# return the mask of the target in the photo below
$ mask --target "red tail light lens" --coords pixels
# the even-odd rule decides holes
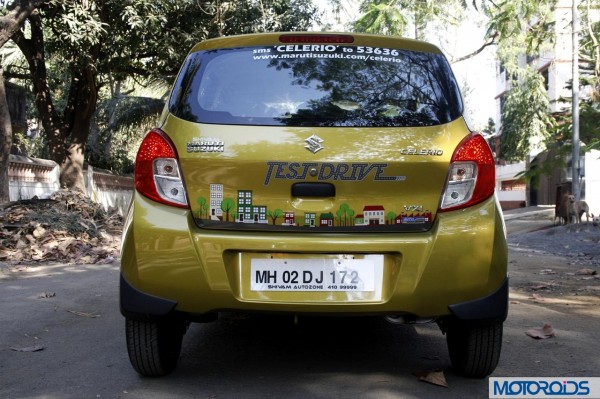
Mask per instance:
[[[439,212],[455,210],[468,207],[479,203],[493,195],[495,188],[495,163],[490,147],[482,136],[476,133],[470,133],[459,145],[455,151],[451,160],[450,169]]]
[[[141,194],[153,200],[166,205],[174,206],[184,208],[188,208],[187,197],[181,176],[178,159],[174,145],[165,133],[159,129],[153,129],[146,135],[141,144],[136,157],[135,176],[135,186],[137,191]]]
[[[326,44],[333,43],[354,43],[354,37],[350,35],[334,34],[284,34],[279,37],[280,42],[285,43],[322,43]]]

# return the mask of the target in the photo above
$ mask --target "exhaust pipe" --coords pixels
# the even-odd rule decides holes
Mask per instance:
[[[418,318],[413,316],[407,315],[387,315],[383,317],[389,323],[397,325],[404,324],[426,324],[431,323],[437,320],[434,318]]]

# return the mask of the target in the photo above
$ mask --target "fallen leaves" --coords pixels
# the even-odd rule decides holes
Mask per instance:
[[[73,310],[67,310],[67,312],[71,313],[78,316],[90,318],[96,318],[101,316],[99,314],[82,312]]]
[[[555,337],[555,333],[553,328],[551,324],[547,323],[545,323],[541,328],[537,328],[531,329],[526,331],[526,335],[527,335],[535,339],[546,339],[550,338]]]
[[[40,351],[45,349],[45,347],[40,345],[34,345],[36,346],[24,347],[10,347],[10,351],[11,350],[19,352],[35,352]]]
[[[550,288],[547,286],[549,285],[541,284],[539,285],[531,286],[530,289],[534,291],[543,290]]]
[[[427,382],[431,384],[448,388],[448,385],[443,371],[437,370],[431,371],[418,371],[413,374],[418,377],[419,381]]]
[[[577,275],[581,275],[592,276],[597,275],[597,271],[593,269],[588,268],[585,268],[581,269],[574,273]]]
[[[117,213],[107,214],[100,205],[95,203],[84,194],[77,191],[62,190],[55,193],[47,200],[35,199],[15,202],[5,205],[0,217],[0,260],[15,264],[37,262],[83,263],[90,264],[111,262],[118,256],[120,233],[122,226],[122,219]]]

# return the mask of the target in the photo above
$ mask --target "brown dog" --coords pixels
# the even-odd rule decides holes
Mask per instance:
[[[555,226],[558,219],[560,225],[569,223],[568,216],[568,205],[570,192],[567,192],[563,194],[555,208],[555,213],[554,222]]]

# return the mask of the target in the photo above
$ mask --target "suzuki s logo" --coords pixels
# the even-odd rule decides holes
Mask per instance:
[[[306,143],[305,148],[315,154],[324,148],[321,144],[324,140],[318,137],[317,135],[313,134],[312,136],[306,139],[305,140]]]

